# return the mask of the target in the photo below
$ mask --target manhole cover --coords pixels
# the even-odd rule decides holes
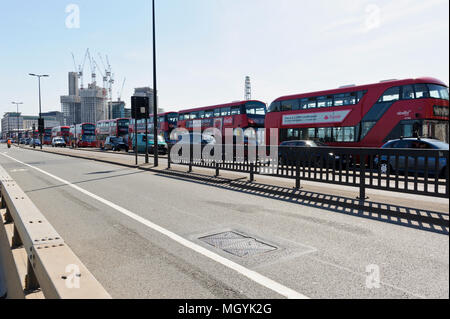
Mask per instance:
[[[229,231],[201,238],[199,239],[206,243],[217,248],[221,249],[226,252],[242,258],[250,256],[269,252],[277,250],[277,248],[262,242],[254,238],[242,235],[238,233]]]

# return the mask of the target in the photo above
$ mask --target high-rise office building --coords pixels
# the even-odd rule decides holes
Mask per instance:
[[[109,107],[107,108],[110,110],[110,114],[109,119],[115,119],[122,118],[126,118],[125,109],[125,102],[123,101],[114,101],[112,102],[108,102]]]
[[[65,96],[61,96],[61,106],[62,112],[64,116],[64,125],[71,125],[76,122],[77,124],[81,123],[81,99],[79,94],[78,83],[78,74],[75,72],[69,72],[68,76],[69,90],[69,95]]]

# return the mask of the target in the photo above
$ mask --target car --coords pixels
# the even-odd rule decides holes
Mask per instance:
[[[299,148],[324,148],[329,147],[321,142],[310,140],[292,140],[280,143],[278,154],[279,160],[280,165],[286,165],[290,163],[294,163],[298,159],[299,155]],[[332,152],[333,151],[327,152],[321,151],[314,154],[313,160],[314,158],[315,163],[324,162],[324,166],[327,161],[329,166],[332,166],[334,162],[338,162],[341,157]],[[315,164],[312,161],[311,164]]]
[[[38,139],[30,139],[29,145],[32,147],[35,146],[41,146],[41,141]]]
[[[404,149],[427,150],[449,150],[449,144],[436,139],[420,138],[406,138],[402,139],[392,140],[382,146],[382,149]],[[383,155],[374,159],[375,167],[377,167],[381,174],[387,174],[394,171],[404,172],[406,169],[406,165],[405,156],[398,156],[398,166],[395,165],[397,161],[395,156],[390,156],[388,160],[388,155]],[[438,172],[436,169],[436,158],[432,157],[428,157],[428,168],[427,170],[429,174],[436,175],[443,177],[445,176],[448,163],[446,157],[439,158],[437,165]],[[426,171],[425,166],[426,161],[425,156],[419,156],[417,159],[417,173],[423,173]],[[415,157],[408,157],[408,173],[416,173],[415,167],[416,163]]]
[[[26,145],[30,145],[32,140],[31,138],[26,138],[24,144]]]
[[[53,137],[52,143],[52,147],[65,147],[63,148],[67,147],[67,145],[65,141],[62,137],[55,137],[54,139]]]
[[[128,145],[122,137],[121,137],[109,136],[111,137],[107,137],[107,138],[104,145],[104,150],[111,150],[120,152],[121,150],[125,150],[123,151],[127,152],[129,151],[129,147]]]
[[[19,142],[21,143],[19,144],[23,144],[22,145],[26,143],[26,139],[25,138],[21,138]]]
[[[151,155],[154,151],[154,139],[153,134],[149,134],[148,133],[147,138],[145,134],[137,134],[137,151],[140,153],[145,153],[146,147],[146,141],[148,144],[148,150]],[[168,154],[168,146],[164,138],[164,137],[158,135],[158,153],[164,155]],[[133,151],[136,151],[136,147],[135,136],[133,133],[130,137],[132,140],[132,147]]]

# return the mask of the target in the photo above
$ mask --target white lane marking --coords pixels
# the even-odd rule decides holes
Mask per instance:
[[[34,166],[25,163],[3,153],[2,155],[25,166],[29,167],[62,183],[114,209],[140,223],[166,236],[180,244],[200,254],[233,270],[255,282],[289,299],[308,299],[310,298],[273,280],[223,257],[204,248],[166,229],[143,218],[128,210],[92,193],[69,182]]]
[[[12,173],[25,172],[29,171],[26,169],[16,169],[9,171]]]

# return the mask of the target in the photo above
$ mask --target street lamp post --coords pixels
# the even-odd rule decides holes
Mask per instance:
[[[43,121],[42,120],[41,100],[41,86],[40,81],[41,77],[49,77],[49,75],[43,75],[33,74],[31,73],[28,75],[33,76],[38,78],[39,94],[39,122]],[[43,144],[42,133],[41,129],[39,128],[40,143],[41,142],[40,148],[42,149],[43,146],[41,145]]]
[[[153,94],[154,102],[153,114],[154,132],[154,167],[158,167],[159,157],[158,159],[159,153],[159,147],[157,133],[158,135],[158,116],[157,93],[157,88],[156,65],[156,43],[155,20],[155,0],[152,0],[152,5],[153,27],[153,82],[154,90]]]
[[[12,104],[15,104],[17,108],[17,115],[16,113],[17,117],[17,143],[18,147],[20,145],[19,136],[20,129],[19,112],[19,105],[23,104],[23,102],[12,102]]]

